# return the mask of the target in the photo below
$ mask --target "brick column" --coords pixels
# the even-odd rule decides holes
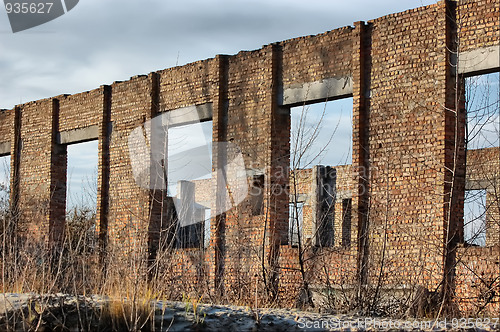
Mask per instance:
[[[58,127],[58,109],[59,103],[57,99],[52,98],[21,105],[18,110],[20,116],[16,121],[15,137],[13,147],[13,191],[14,204],[18,206],[18,229],[23,237],[45,242],[51,247],[61,242],[64,238],[65,211],[66,195],[66,164],[67,160],[66,147],[56,144],[56,135]]]
[[[225,248],[225,223],[226,213],[221,213],[211,219],[211,237],[207,255],[209,280],[210,288],[213,289],[216,295],[220,295],[224,293],[224,285],[223,281]],[[228,103],[227,99],[228,71],[228,57],[223,55],[217,55],[216,59],[217,63],[217,67],[213,73],[215,82],[217,82],[217,87],[214,91],[213,104],[213,142],[227,142],[227,131]],[[219,174],[225,177],[225,171],[223,167],[227,162],[226,154],[218,150],[219,146],[215,143],[213,146],[212,184],[213,196],[214,198],[211,205],[213,214],[221,209],[221,205],[224,204],[226,189],[224,186],[225,178],[219,178]],[[220,173],[217,172],[220,168]]]
[[[111,133],[112,129],[110,120],[111,114],[111,109],[112,95],[110,86],[105,85],[101,87],[102,91],[102,111],[99,125],[98,148],[98,180],[97,187],[96,228],[101,254],[101,258],[104,258],[107,246],[109,201],[109,175],[110,169],[109,165],[110,161],[109,156],[109,152]]]
[[[360,21],[355,23],[355,29],[353,45],[353,80],[353,140],[352,167],[357,186],[357,192],[354,192],[352,198],[352,211],[355,211],[352,216],[352,239],[357,239],[357,243],[353,243],[353,249],[358,249],[358,276],[360,284],[363,285],[367,283],[368,272],[369,242],[369,223],[368,212],[370,167],[369,160],[370,156],[369,151],[369,117],[368,113],[370,100],[369,95],[369,91],[370,65],[369,61],[370,55],[370,38],[369,27],[365,23]]]

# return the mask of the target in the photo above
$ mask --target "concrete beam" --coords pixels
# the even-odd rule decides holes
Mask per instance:
[[[352,198],[352,194],[351,190],[346,190],[342,191],[337,191],[336,194],[336,199],[340,201],[344,199],[348,199]]]
[[[498,180],[499,179],[493,176],[492,177],[488,179],[476,180],[466,180],[465,189],[466,190],[483,190],[483,189],[491,191],[494,190],[494,185]]]
[[[99,126],[96,125],[87,127],[73,130],[64,131],[57,133],[56,142],[58,144],[71,144],[84,142],[92,140],[98,139],[99,130]]]
[[[296,195],[290,195],[289,199],[289,203],[308,203],[310,200],[310,195],[306,194],[300,194],[300,193]]]
[[[162,114],[168,114],[169,116],[162,118],[162,125],[166,126],[167,124],[170,128],[174,127],[201,122],[204,122],[212,120],[213,112],[213,103],[206,103],[201,105],[194,105],[186,107],[176,109],[168,111]]]
[[[10,142],[0,142],[0,157],[10,155],[11,150],[11,146]]]
[[[278,102],[280,105],[293,106],[300,105],[305,103],[322,102],[352,95],[353,91],[352,81],[352,77],[342,77],[338,78],[331,78],[313,82],[302,84],[298,86],[291,86],[284,89],[283,94]]]
[[[495,71],[496,70],[500,70],[500,45],[495,45],[497,46],[493,46],[462,52],[459,55],[458,70],[459,74],[472,75]]]

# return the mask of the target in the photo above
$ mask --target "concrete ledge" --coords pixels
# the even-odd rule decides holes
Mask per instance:
[[[11,146],[10,142],[0,142],[0,157],[10,155],[11,150]]]
[[[297,194],[297,196],[295,197],[294,195],[290,195],[289,202],[290,203],[294,203],[295,199],[296,198],[296,202],[299,203],[304,203],[309,201],[310,197],[310,195],[306,194]]]
[[[500,45],[497,45],[463,52],[459,54],[459,58],[458,69],[459,74],[467,74],[472,75],[496,70],[500,69]]]
[[[277,101],[282,105],[292,106],[310,102],[322,102],[342,97],[346,97],[352,95],[353,91],[352,82],[352,77],[341,77],[339,78],[331,78],[303,84],[299,86],[292,86],[284,89],[282,99],[282,100]]]
[[[79,143],[88,141],[98,139],[99,130],[99,126],[96,125],[73,130],[64,131],[57,133],[56,142],[58,144],[68,144]]]
[[[490,193],[494,191],[494,184],[498,181],[497,177],[492,176],[492,177],[488,179],[470,180],[466,180],[465,189],[466,190],[484,190],[482,189],[489,191]]]
[[[201,122],[204,122],[212,120],[213,112],[213,103],[207,103],[200,105],[194,105],[167,111],[162,114],[167,114],[170,116],[162,118],[162,125],[167,125],[170,127],[175,127],[190,124]]]
[[[337,191],[336,194],[336,198],[337,200],[350,199],[352,198],[352,194],[351,190],[346,190],[344,191]]]

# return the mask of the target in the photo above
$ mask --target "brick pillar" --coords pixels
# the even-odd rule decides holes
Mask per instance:
[[[369,189],[370,167],[369,160],[370,156],[369,151],[369,117],[368,112],[370,103],[369,92],[370,87],[369,83],[370,71],[370,31],[369,26],[362,22],[356,22],[353,46],[354,51],[353,56],[353,140],[352,167],[357,186],[357,193],[353,191],[352,202],[352,210],[355,211],[352,216],[352,239],[357,239],[357,243],[353,245],[353,249],[358,249],[358,276],[360,285],[366,284],[368,276],[369,238],[369,224],[368,211]]]
[[[18,228],[22,237],[41,241],[52,247],[61,242],[64,238],[65,210],[66,196],[66,164],[67,160],[66,147],[56,144],[56,135],[58,127],[58,108],[59,104],[57,99],[46,99],[40,101],[28,103],[20,106],[18,110],[18,120],[16,120],[15,141],[13,151],[13,179],[14,183],[13,201],[18,207]]]
[[[99,124],[98,149],[98,179],[97,188],[96,227],[100,250],[101,258],[104,258],[107,245],[109,201],[109,174],[110,170],[109,163],[110,162],[109,155],[110,140],[112,131],[110,118],[112,97],[111,87],[106,85],[101,87],[102,95],[102,107],[101,120]]]
[[[109,145],[109,182],[108,245],[118,249],[118,252],[129,252],[134,254],[137,260],[146,259],[143,255],[147,247],[149,225],[151,216],[150,196],[150,189],[139,186],[132,174],[132,158],[147,158],[147,149],[141,150],[144,156],[131,156],[129,149],[129,136],[134,129],[139,128],[155,114],[156,101],[155,92],[156,88],[155,74],[136,76],[125,82],[116,82],[112,84],[111,120],[113,124],[113,128]],[[144,175],[149,175],[147,169]],[[131,254],[126,258],[131,259]]]
[[[442,68],[446,71],[445,82],[445,129],[445,143],[444,160],[445,164],[444,199],[444,223],[443,254],[444,260],[443,283],[443,300],[448,301],[454,292],[455,286],[456,251],[459,244],[463,239],[463,216],[464,204],[466,155],[465,150],[465,122],[466,118],[464,85],[462,78],[458,76],[458,69],[451,59],[456,58],[456,52],[458,51],[457,36],[456,8],[457,4],[455,1],[444,1],[441,8],[440,19],[444,26],[444,35],[440,36],[445,42],[446,47],[443,49],[445,61]]]
[[[19,106],[16,106],[13,111],[12,120],[13,124],[11,134],[11,146],[10,189],[10,202],[11,221],[9,229],[12,243],[13,243],[17,232],[17,225],[20,221],[19,214],[19,206],[20,178],[19,178],[21,154],[21,110]]]
[[[268,289],[274,297],[278,297],[279,277],[280,269],[279,265],[280,249],[280,245],[288,243],[289,211],[289,202],[290,196],[289,190],[290,138],[290,132],[291,123],[290,112],[288,108],[283,108],[278,105],[278,95],[282,89],[282,69],[283,57],[281,45],[277,44],[273,44],[266,47],[271,54],[271,90],[268,95],[269,99],[267,101],[271,109],[269,158],[267,164],[269,170],[266,175],[268,179],[269,184],[267,193],[269,202],[268,218],[269,222],[269,230],[263,234],[270,239],[264,239],[267,244],[266,252],[269,272]]]
[[[59,99],[52,99],[52,105],[53,109],[52,116],[52,133],[50,179],[49,218],[49,246],[61,245],[64,239],[65,229],[66,205],[66,192],[67,170],[67,145],[61,145],[56,142],[56,136],[59,131]]]
[[[216,216],[212,217],[210,229],[211,234],[207,257],[208,263],[208,271],[210,288],[214,290],[216,295],[224,294],[224,285],[223,281],[224,269],[225,243],[225,223],[226,213],[221,213]],[[213,142],[227,142],[227,128],[228,106],[227,96],[228,74],[228,57],[223,55],[217,55],[216,59],[217,63],[217,67],[213,75],[218,88],[214,90],[213,105]],[[218,149],[220,145],[214,144],[213,147],[212,183],[211,190],[213,190],[212,213],[221,210],[221,206],[225,200],[226,187],[224,187],[225,179],[220,177],[219,174],[224,178],[225,172],[223,167],[227,162],[227,155]],[[221,172],[216,172],[219,168]]]

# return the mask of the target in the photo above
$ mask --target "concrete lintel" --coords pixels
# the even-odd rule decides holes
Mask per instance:
[[[499,180],[493,177],[489,179],[470,180],[466,180],[465,189],[466,190],[488,190],[490,191],[494,189],[494,184]]]
[[[310,196],[307,194],[300,193],[296,195],[290,195],[289,200],[290,203],[296,203],[294,202],[301,203],[305,203],[309,201]],[[296,202],[295,200],[296,198]]]
[[[246,175],[247,177],[251,177],[265,175],[265,171],[264,169],[254,168],[248,168],[250,169],[246,169]]]
[[[5,156],[10,155],[11,146],[10,142],[0,142],[0,156]]]
[[[500,69],[500,45],[495,45],[497,46],[493,46],[466,51],[459,54],[459,58],[458,69],[459,74],[468,74],[473,75],[479,73],[491,71]]]
[[[347,190],[343,191],[337,191],[336,194],[336,199],[340,201],[344,199],[348,199],[352,198],[352,192],[350,190]]]
[[[98,139],[99,131],[99,125],[95,125],[83,128],[65,131],[60,132],[57,134],[56,143],[59,144],[66,144],[79,143],[92,140]]]
[[[280,104],[289,106],[298,105],[309,102],[322,101],[330,100],[342,97],[352,95],[353,91],[352,81],[352,77],[338,77],[334,78],[330,78],[319,81],[311,82],[300,85],[302,86],[284,88],[282,100],[278,100]]]
[[[206,103],[199,105],[193,105],[172,110],[165,112],[168,116],[162,118],[162,125],[171,127],[175,127],[190,124],[201,122],[204,122],[212,120],[213,112],[213,103]]]

